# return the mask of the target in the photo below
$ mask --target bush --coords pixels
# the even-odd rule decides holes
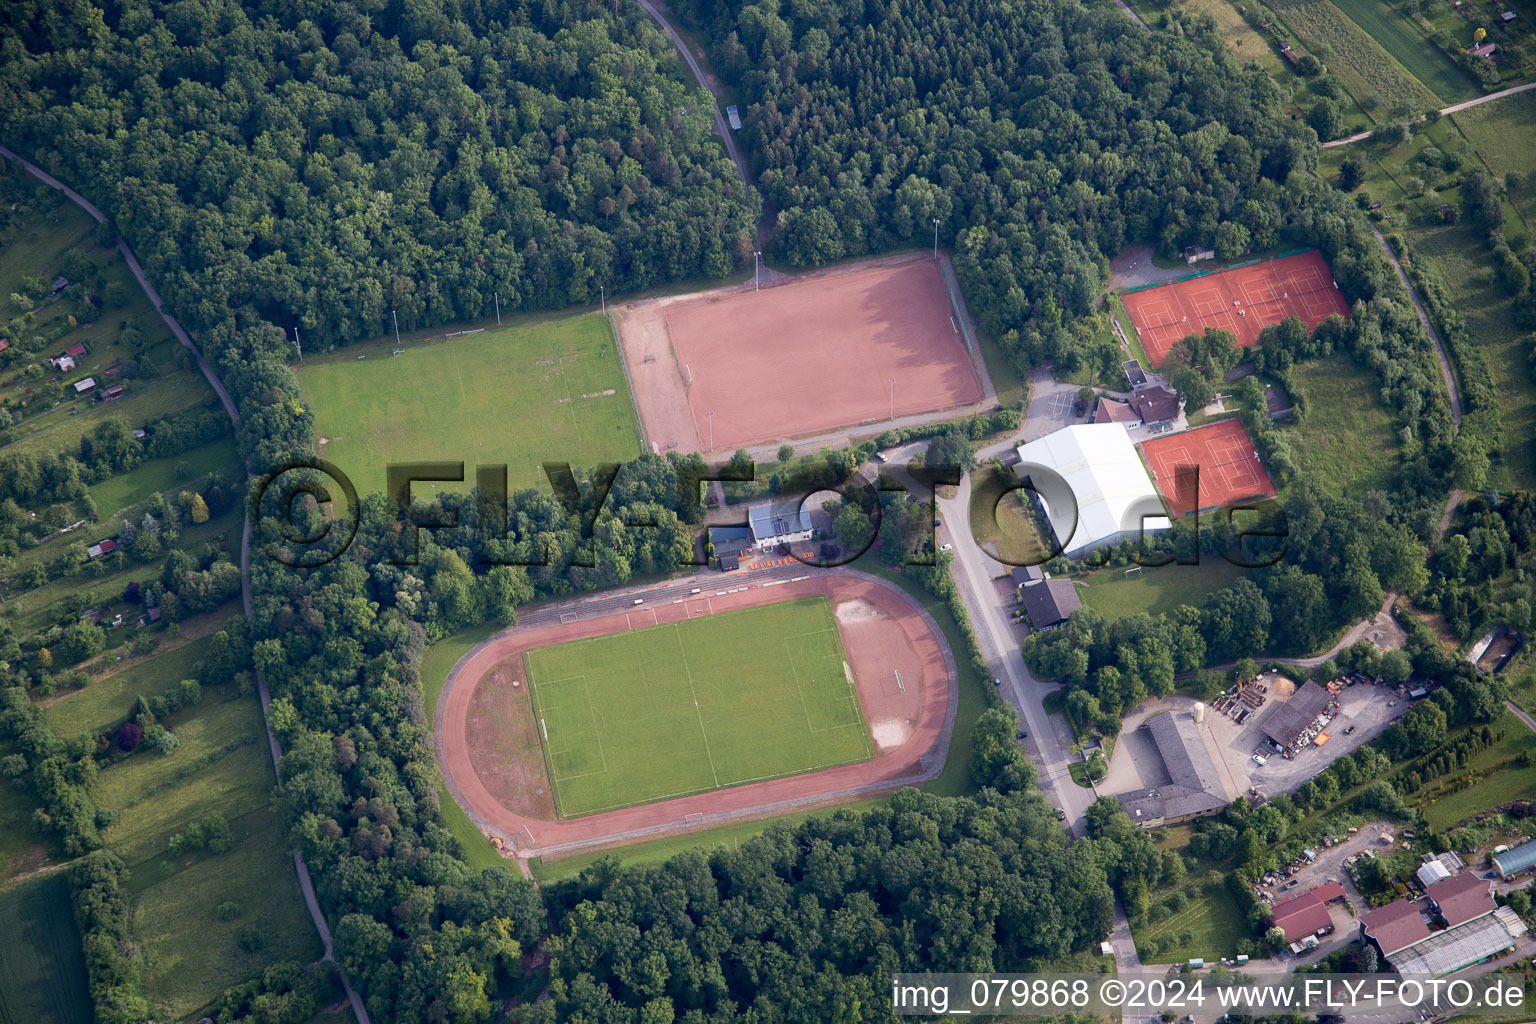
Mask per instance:
[[[137,722],[125,722],[118,730],[116,743],[121,751],[131,752],[139,746],[144,736],[144,729]]]
[[[264,940],[260,930],[253,928],[242,929],[237,942],[244,951],[251,953],[255,953],[264,947]]]
[[[241,916],[241,908],[237,903],[230,901],[220,903],[216,910],[216,915],[220,921],[231,921]]]

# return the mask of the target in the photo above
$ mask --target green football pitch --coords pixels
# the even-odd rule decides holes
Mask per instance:
[[[828,599],[812,597],[613,634],[527,651],[524,660],[557,808],[563,817],[572,817],[871,759],[874,754]]]
[[[510,489],[536,486],[539,462],[569,462],[574,467],[630,460],[642,452],[635,410],[607,319],[586,314],[524,326],[491,327],[479,334],[432,344],[411,344],[393,357],[390,345],[365,347],[365,358],[358,359],[356,347],[305,360],[296,370],[307,404],[314,410],[323,456],[351,477],[360,494],[383,491],[390,462],[464,461],[467,488],[473,483],[476,464],[507,464]]]

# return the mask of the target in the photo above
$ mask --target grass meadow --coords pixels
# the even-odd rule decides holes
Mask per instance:
[[[97,505],[101,520],[106,523],[123,510],[144,501],[157,492],[167,494],[201,483],[209,474],[239,464],[239,456],[233,440],[226,439],[207,444],[180,454],[147,460],[126,473],[102,481],[89,487],[88,491]],[[177,467],[185,462],[187,469],[185,477],[177,471]]]
[[[1307,410],[1293,425],[1282,427],[1290,437],[1292,451],[1304,477],[1316,481],[1323,490],[1336,494],[1357,494],[1373,488],[1390,489],[1400,461],[1400,448],[1390,413],[1381,402],[1377,387],[1369,374],[1342,354],[1295,364],[1295,379],[1308,400]]]
[[[162,856],[171,837],[216,810],[230,819],[267,804],[274,782],[260,711],[254,696],[229,699],[228,687],[206,689],[202,702],[173,716],[170,724],[181,743],[170,756],[146,749],[102,770],[93,792],[99,807],[120,812],[118,821],[105,834],[110,847],[132,865]],[[196,769],[184,770],[206,754],[212,759]]]
[[[524,654],[532,695],[544,736],[545,755],[560,814],[570,817],[866,760],[874,753],[830,606],[824,596],[790,601],[537,649]]]
[[[46,705],[45,715],[51,728],[62,738],[71,739],[87,732],[97,732],[126,719],[139,696],[151,696],[166,691],[184,679],[194,678],[194,667],[209,646],[206,637],[149,658],[132,659],[108,677],[96,680],[83,689],[70,692]]]
[[[146,993],[154,1004],[168,1008],[173,1019],[195,1019],[225,989],[253,977],[275,961],[290,959],[306,964],[321,955],[321,945],[300,896],[293,858],[284,851],[279,830],[265,812],[234,824],[236,846],[222,854],[204,857],[137,893],[132,933],[143,946],[147,962]],[[260,935],[260,946],[252,951],[241,947],[240,938],[249,929]],[[216,910],[224,903],[235,903],[239,915],[222,921]]]
[[[295,368],[308,405],[314,409],[322,456],[351,476],[360,493],[383,492],[387,463],[436,460],[466,463],[464,488],[472,482],[475,464],[506,463],[511,490],[538,485],[541,461],[565,461],[577,466],[630,459],[641,453],[638,420],[608,320],[590,313],[521,326],[489,327],[482,334],[428,344],[407,342],[400,355],[392,356],[393,343],[357,346],[304,361]]]
[[[1490,471],[1487,482],[1488,489],[1536,488],[1536,388],[1528,370],[1525,336],[1513,323],[1513,302],[1491,270],[1491,261],[1473,226],[1460,224],[1418,231],[1412,241],[1421,259],[1432,259],[1440,268],[1456,306],[1466,320],[1471,337],[1482,345],[1499,397],[1504,440],[1501,454]]]
[[[1040,562],[1047,549],[1027,503],[1030,492],[1016,489],[1017,479],[1009,470],[983,470],[975,475],[969,510],[971,530],[977,542],[1010,565]]]
[[[0,1022],[7,1024],[89,1024],[92,1017],[81,939],[72,917],[67,880],[61,871],[23,881],[0,892],[0,922],[4,922],[5,940],[0,946]]]
[[[1120,618],[1144,612],[1153,615],[1170,611],[1182,604],[1201,606],[1208,595],[1228,585],[1244,574],[1255,572],[1234,565],[1218,555],[1203,555],[1198,565],[1173,564],[1145,568],[1130,576],[1125,576],[1125,567],[1107,567],[1095,571],[1083,580],[1078,592],[1082,603],[1109,618]]]
[[[1147,963],[1180,963],[1194,957],[1210,960],[1237,955],[1237,941],[1248,937],[1246,921],[1217,872],[1190,875],[1186,881],[1171,892],[1158,893],[1158,900],[1149,914],[1132,920],[1133,936],[1143,961]],[[1182,896],[1185,904],[1180,910],[1170,910],[1168,900],[1176,894]]]
[[[428,720],[435,721],[437,702],[447,676],[457,662],[475,646],[503,628],[499,623],[487,623],[458,632],[428,647],[423,656],[420,673]],[[440,776],[437,784],[444,828],[458,840],[463,858],[475,871],[508,863],[453,797]]]
[[[1453,114],[1451,118],[1484,161],[1492,173],[1501,177],[1511,170],[1529,174],[1532,161],[1530,152],[1532,127],[1536,122],[1536,89],[1507,97]],[[1511,197],[1519,213],[1528,222],[1536,217],[1536,186],[1528,181],[1523,189]]]

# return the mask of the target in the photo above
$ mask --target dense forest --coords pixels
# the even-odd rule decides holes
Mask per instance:
[[[766,202],[777,211],[776,250],[792,264],[810,264],[932,239],[936,220],[942,242],[953,244],[966,290],[985,327],[1031,361],[1072,359],[1071,319],[1089,312],[1105,282],[1107,259],[1135,241],[1150,242],[1168,255],[1193,242],[1213,243],[1222,257],[1275,247],[1291,236],[1287,177],[1314,164],[1311,134],[1279,115],[1281,96],[1263,74],[1239,72],[1206,40],[1148,35],[1114,9],[1065,4],[844,2],[796,3],[694,0],[680,7],[713,45],[714,67],[742,93],[746,139]]]
[[[298,325],[312,351],[385,332],[394,308],[404,328],[490,315],[498,292],[503,311],[596,301],[599,284],[611,294],[689,277],[722,275],[750,256],[758,195],[744,188],[713,132],[707,95],[684,86],[671,71],[676,51],[637,7],[589,0],[432,5],[213,3],[7,3],[0,38],[0,133],[109,211],[188,330],[208,330],[240,310],[243,321]]]

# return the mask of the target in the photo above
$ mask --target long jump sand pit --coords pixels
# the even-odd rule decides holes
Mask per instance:
[[[890,419],[931,413],[979,403],[985,394],[979,362],[968,349],[941,265],[925,255],[815,273],[754,292],[750,284],[699,294],[639,301],[616,310],[619,332],[648,441],[658,450],[727,450],[815,435]]]
[[[732,820],[760,817],[922,781],[941,768],[953,723],[953,659],[931,622],[900,590],[881,580],[845,571],[818,574],[792,582],[722,594],[709,588],[671,603],[649,602],[643,614],[616,613],[565,624],[512,628],[478,645],[451,671],[439,701],[435,727],[440,766],[454,796],[481,828],[521,856],[546,855]],[[557,813],[534,705],[523,670],[525,653],[554,645],[816,596],[827,596],[874,749],[873,759],[567,819]]]

